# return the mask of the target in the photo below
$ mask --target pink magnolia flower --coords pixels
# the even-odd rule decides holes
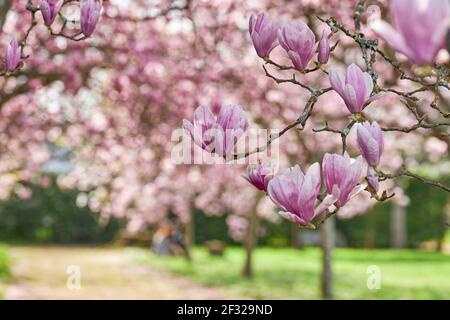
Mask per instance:
[[[372,192],[376,193],[378,191],[379,187],[379,182],[377,176],[373,167],[369,166],[367,172],[366,179],[368,186],[371,191]]]
[[[350,158],[346,152],[344,155],[332,154],[326,153],[323,159],[323,174],[328,194],[333,194],[335,188],[339,189],[339,197],[335,204],[336,207],[342,207],[354,196],[365,188],[365,186],[359,184],[363,165],[362,157],[360,156],[355,160]]]
[[[14,36],[7,48],[5,61],[7,70],[11,71],[15,71],[17,68],[20,61],[21,54],[20,52],[20,48],[18,44],[17,40]]]
[[[45,24],[45,25],[49,26],[53,23],[61,8],[64,2],[63,0],[41,0],[40,5],[40,10],[42,14]]]
[[[259,190],[266,192],[267,190],[268,184],[274,175],[272,167],[266,166],[260,162],[255,166],[248,166],[247,171],[243,176],[244,178]]]
[[[100,13],[102,6],[102,0],[84,0],[81,4],[80,11],[81,9],[81,15],[80,19],[81,29],[82,33],[87,37],[91,36],[95,29],[97,23],[100,17]]]
[[[390,9],[394,22],[394,27],[380,19],[373,21],[370,25],[375,32],[385,39],[385,41],[397,51],[405,55],[415,63],[420,65],[424,65],[433,62],[438,51],[444,47],[450,15],[450,6],[448,0],[391,0]]]
[[[357,125],[357,141],[359,149],[361,153],[367,162],[371,166],[377,166],[379,163],[381,155],[383,151],[384,145],[384,141],[382,131],[380,127],[377,122],[372,122],[372,124],[366,121],[363,123]]]
[[[278,44],[277,34],[280,27],[280,24],[276,21],[271,20],[266,13],[261,13],[256,16],[252,15],[249,20],[249,32],[254,46],[257,53],[259,57],[264,58],[268,57],[270,53]]]
[[[316,49],[316,43],[315,35],[305,23],[301,21],[295,21],[297,22],[292,22],[278,30],[278,39],[280,44],[286,51],[295,67],[300,70],[305,70]]]
[[[317,162],[310,166],[305,176],[298,165],[294,167],[287,169],[285,173],[272,179],[268,185],[268,194],[271,200],[281,209],[280,215],[290,221],[302,225],[307,225],[313,219],[332,205],[338,199],[339,194],[336,188],[332,194],[327,196],[315,209],[315,203],[319,194],[321,183],[320,166]]]
[[[347,69],[345,74],[343,71],[336,69],[331,69],[329,73],[329,80],[332,87],[341,97],[344,101],[348,109],[352,113],[356,113],[361,112],[366,105],[376,99],[377,96],[370,97],[373,89],[373,84],[372,79],[368,73],[363,71],[355,64],[351,64]]]
[[[248,122],[244,112],[239,106],[222,106],[216,120],[208,107],[200,106],[195,111],[193,124],[184,118],[183,123],[183,127],[189,134],[194,142],[203,149],[208,152],[217,154],[224,157],[231,152],[239,139],[248,128]]]
[[[328,62],[330,55],[330,47],[328,35],[327,36],[326,32],[323,32],[321,39],[319,42],[318,47],[318,62],[322,64],[326,64]]]

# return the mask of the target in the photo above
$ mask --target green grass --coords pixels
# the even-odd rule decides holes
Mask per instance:
[[[259,299],[320,299],[319,282],[321,266],[321,252],[315,248],[300,250],[293,249],[263,248],[257,249],[254,256],[254,277],[250,280],[243,279],[240,275],[245,252],[240,248],[227,248],[224,257],[211,257],[204,248],[194,248],[193,253],[194,260],[191,264],[180,257],[160,257],[150,253],[139,251],[138,258],[141,263],[179,275],[186,276],[200,283],[223,288],[232,293]],[[351,249],[336,249],[333,256],[334,284],[335,299],[450,299],[450,256],[438,253],[409,250],[373,250]],[[381,287],[378,291],[367,289],[368,269],[371,265],[379,266],[381,273]]]
[[[3,245],[0,245],[0,300],[3,296],[4,287],[4,283],[10,275],[10,271],[9,258],[7,251],[7,247]]]

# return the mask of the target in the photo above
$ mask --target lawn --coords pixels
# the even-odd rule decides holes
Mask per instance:
[[[0,299],[3,296],[4,284],[3,284],[10,274],[9,263],[9,259],[6,246],[0,245]]]
[[[243,279],[240,275],[244,254],[242,248],[228,248],[223,257],[211,257],[205,249],[197,247],[193,251],[194,262],[190,263],[179,257],[160,257],[148,252],[139,251],[138,258],[141,263],[179,275],[183,275],[203,284],[220,287],[236,294],[259,299],[320,299],[319,290],[321,252],[315,248],[300,250],[284,248],[259,248],[254,254],[254,277],[250,280]],[[335,284],[335,298],[340,299],[450,299],[450,256],[438,253],[409,250],[381,250],[335,249],[333,265]],[[381,272],[381,289],[368,290],[367,283],[369,266],[377,266]]]

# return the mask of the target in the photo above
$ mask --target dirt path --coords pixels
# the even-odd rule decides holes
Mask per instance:
[[[13,266],[13,279],[7,287],[5,297],[7,299],[229,299],[238,298],[215,288],[204,287],[187,279],[173,276],[166,273],[137,265],[134,261],[130,252],[124,249],[104,248],[56,247],[13,247],[11,250]],[[80,278],[80,288],[76,287]],[[77,278],[78,273],[82,276]]]

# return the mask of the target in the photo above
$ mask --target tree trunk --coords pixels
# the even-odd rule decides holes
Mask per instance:
[[[369,227],[365,234],[364,241],[364,247],[367,249],[373,249],[374,247],[374,239],[375,239],[374,235],[374,231],[373,229]]]
[[[184,240],[183,238],[184,246],[185,256],[188,261],[192,260],[191,252],[191,248],[194,243],[194,220],[193,222],[194,216],[192,208],[187,222],[184,225]]]
[[[374,215],[371,211],[368,215],[368,220],[367,229],[364,238],[364,247],[368,249],[373,249],[375,246],[375,220],[375,216]]]
[[[291,243],[292,247],[299,249],[304,249],[305,247],[304,241],[302,236],[301,229],[295,224],[291,223]]]
[[[443,251],[444,241],[442,239],[438,239],[437,241],[436,248],[436,252],[441,252]]]
[[[244,267],[242,273],[243,277],[248,278],[252,278],[252,262],[254,247],[255,249],[257,234],[256,236],[257,226],[257,222],[258,218],[257,217],[256,208],[251,213],[249,217],[247,232],[246,236],[244,240],[244,246],[246,251],[246,255]]]
[[[406,213],[405,207],[395,203],[393,205],[393,210],[391,216],[391,246],[394,248],[405,248],[407,240],[406,233]]]
[[[321,236],[322,260],[321,290],[322,299],[333,299],[333,290],[332,267],[332,253],[334,245],[334,232],[335,234],[334,225],[334,218],[330,217],[320,228]]]

